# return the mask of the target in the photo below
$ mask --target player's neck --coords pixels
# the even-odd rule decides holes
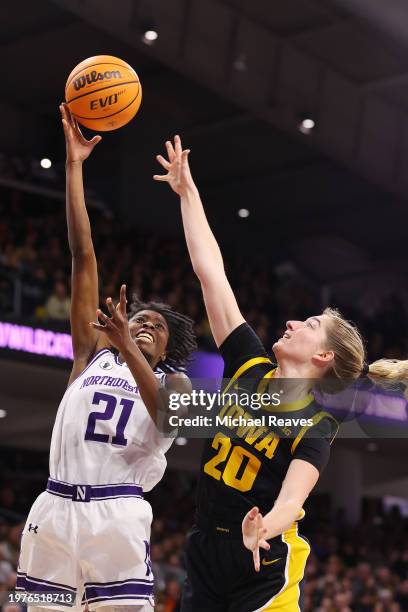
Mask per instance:
[[[118,361],[122,364],[126,364],[126,360],[121,353],[117,351],[111,347],[111,350],[114,350],[117,356]],[[152,359],[150,355],[146,355],[141,351],[144,357],[148,363],[150,367],[154,370],[157,364],[152,365],[151,359],[152,361]]]
[[[298,364],[287,361],[279,362],[277,367],[274,373],[273,378],[293,379],[303,379],[312,380],[315,378],[314,374],[311,370],[309,364]]]
[[[279,379],[279,386],[281,391],[283,391],[282,400],[286,403],[291,403],[302,399],[309,395],[312,388],[313,388],[315,381],[311,376],[310,370],[309,372],[296,365],[287,363],[285,364],[279,364],[273,376],[273,380]]]
[[[281,396],[281,402],[286,404],[296,402],[305,398],[310,395],[313,385],[313,381],[306,379],[280,378],[278,384],[279,392]],[[275,393],[277,388],[276,381],[270,380],[269,391],[271,395]]]

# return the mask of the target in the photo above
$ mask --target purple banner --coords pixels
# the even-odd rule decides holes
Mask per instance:
[[[39,328],[35,328],[4,322],[0,322],[0,348],[4,348],[8,349],[21,351],[32,354],[42,355],[64,359],[73,359],[73,354],[71,337],[69,334],[56,332]]]

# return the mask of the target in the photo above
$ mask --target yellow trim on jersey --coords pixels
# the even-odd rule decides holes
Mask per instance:
[[[333,421],[336,425],[336,431],[334,435],[330,438],[330,444],[332,443],[339,430],[339,425],[335,418],[326,411],[321,411],[312,417],[313,425],[307,425],[302,428],[299,433],[294,440],[291,447],[291,454],[293,455],[299,443],[307,430],[315,425],[320,422],[323,418],[327,417]]]
[[[274,368],[265,374],[263,378],[266,379],[272,378],[274,375],[277,369],[276,367]]]
[[[268,385],[268,380],[272,378],[273,378],[274,375],[277,369],[276,367],[275,367],[265,374],[260,381],[257,388],[257,393],[262,393],[266,392],[266,389]]]
[[[275,612],[279,611],[292,612],[299,612],[299,607],[300,591],[299,584],[303,578],[307,559],[310,553],[310,547],[306,540],[299,536],[297,522],[291,528],[283,533],[281,537],[283,542],[287,544],[288,550],[285,571],[285,583],[280,592],[276,595],[266,604],[255,612]]]
[[[268,363],[272,365],[271,359],[264,357],[257,357],[249,360],[244,363],[240,367],[235,373],[223,391],[224,394],[240,376],[245,372],[256,365],[263,363]]]
[[[304,409],[307,406],[314,401],[314,397],[312,393],[308,393],[304,398],[297,400],[293,402],[286,403],[282,403],[276,406],[271,406],[268,404],[262,404],[262,409],[269,412],[275,413],[296,411]],[[269,379],[273,378],[277,368],[274,368],[265,374],[265,375],[260,382],[257,389],[257,393],[264,394],[266,391]]]

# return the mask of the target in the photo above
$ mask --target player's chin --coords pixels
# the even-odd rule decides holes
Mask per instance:
[[[282,349],[282,342],[283,338],[279,338],[272,346],[272,350],[275,354],[276,351],[281,351]]]
[[[272,350],[276,357],[287,355],[290,353],[291,349],[287,345],[287,341],[282,337],[272,345]]]
[[[144,356],[150,360],[153,359],[156,355],[156,348],[154,344],[143,340],[135,339],[135,342],[138,347]]]

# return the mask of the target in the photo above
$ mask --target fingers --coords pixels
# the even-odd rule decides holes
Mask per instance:
[[[153,179],[156,181],[169,182],[169,175],[153,175]]]
[[[258,543],[259,547],[267,551],[270,550],[270,546],[268,542],[263,538],[261,538]]]
[[[76,118],[73,118],[73,128],[75,132],[77,137],[81,143],[81,144],[85,145],[89,144],[89,142],[83,135],[78,122]]]
[[[106,300],[106,304],[109,311],[109,312],[112,316],[113,317],[115,313],[115,308],[111,297],[108,297]],[[104,317],[108,318],[105,314]]]
[[[120,300],[118,306],[117,304],[117,308],[125,318],[126,316],[126,306],[127,302],[126,295],[126,286],[124,283],[121,287],[120,292]]]
[[[253,558],[255,570],[257,572],[261,571],[260,570],[260,552],[258,547],[256,547],[253,552]]]
[[[263,532],[263,526],[262,515],[259,513],[258,513],[255,519],[256,523],[256,527],[258,528],[259,532]]]
[[[66,138],[72,140],[73,135],[73,131],[75,131],[75,121],[71,112],[69,108],[66,103],[62,103],[59,107],[61,114],[64,131]]]
[[[98,321],[102,321],[104,325],[107,325],[111,320],[111,318],[109,317],[99,309],[97,309],[96,313]]]
[[[97,330],[106,332],[109,328],[110,322],[111,322],[111,318],[106,315],[99,309],[97,309],[96,314],[98,321],[99,322],[90,322],[89,325],[95,329]]]
[[[107,326],[106,325],[102,325],[94,322],[90,322],[89,325],[91,327],[96,330],[104,332],[106,332],[107,328]]]
[[[168,157],[170,161],[171,162],[175,161],[176,155],[173,145],[170,141],[166,141],[165,145],[167,150]]]
[[[75,128],[74,117],[69,107],[66,103],[62,103],[62,105],[61,105],[63,108],[65,117],[70,127]]]
[[[64,131],[67,137],[69,133],[70,123],[66,105],[62,104],[59,107],[60,112]]]
[[[59,106],[60,111],[63,118],[67,120],[68,123],[71,123],[71,114],[69,108],[66,103],[62,102]]]
[[[171,167],[171,164],[161,155],[157,155],[156,158],[159,163],[167,170]]]
[[[254,507],[248,512],[247,516],[250,520],[254,520],[258,515],[259,511],[258,507]]]
[[[243,530],[246,531],[249,529],[252,529],[254,525],[254,521],[256,517],[258,512],[258,508],[254,507],[246,514],[243,520],[242,525]]]
[[[89,142],[94,146],[97,145],[102,139],[103,138],[99,135],[95,135]]]
[[[177,135],[174,137],[175,149],[176,158],[181,159],[182,153],[182,149],[181,140],[179,135]]]
[[[87,146],[91,145],[93,149],[103,138],[99,135],[94,136],[91,140],[87,140],[84,136],[81,130],[80,126],[76,117],[71,114],[71,126],[77,138],[82,145]]]
[[[112,317],[110,317],[104,314],[101,309],[97,309],[96,314],[99,323],[94,322],[90,322],[89,325],[95,329],[102,331],[106,331],[114,326],[115,322],[117,311],[118,311],[126,317],[126,285],[122,285],[120,291],[120,300],[116,307],[114,305],[111,297],[107,297],[106,302],[107,308]]]
[[[66,113],[65,108],[63,103],[62,102],[59,106],[59,108],[60,112],[63,122],[65,118],[66,120]]]
[[[182,152],[181,158],[183,163],[188,162],[188,157],[190,153],[190,150],[188,149]]]

